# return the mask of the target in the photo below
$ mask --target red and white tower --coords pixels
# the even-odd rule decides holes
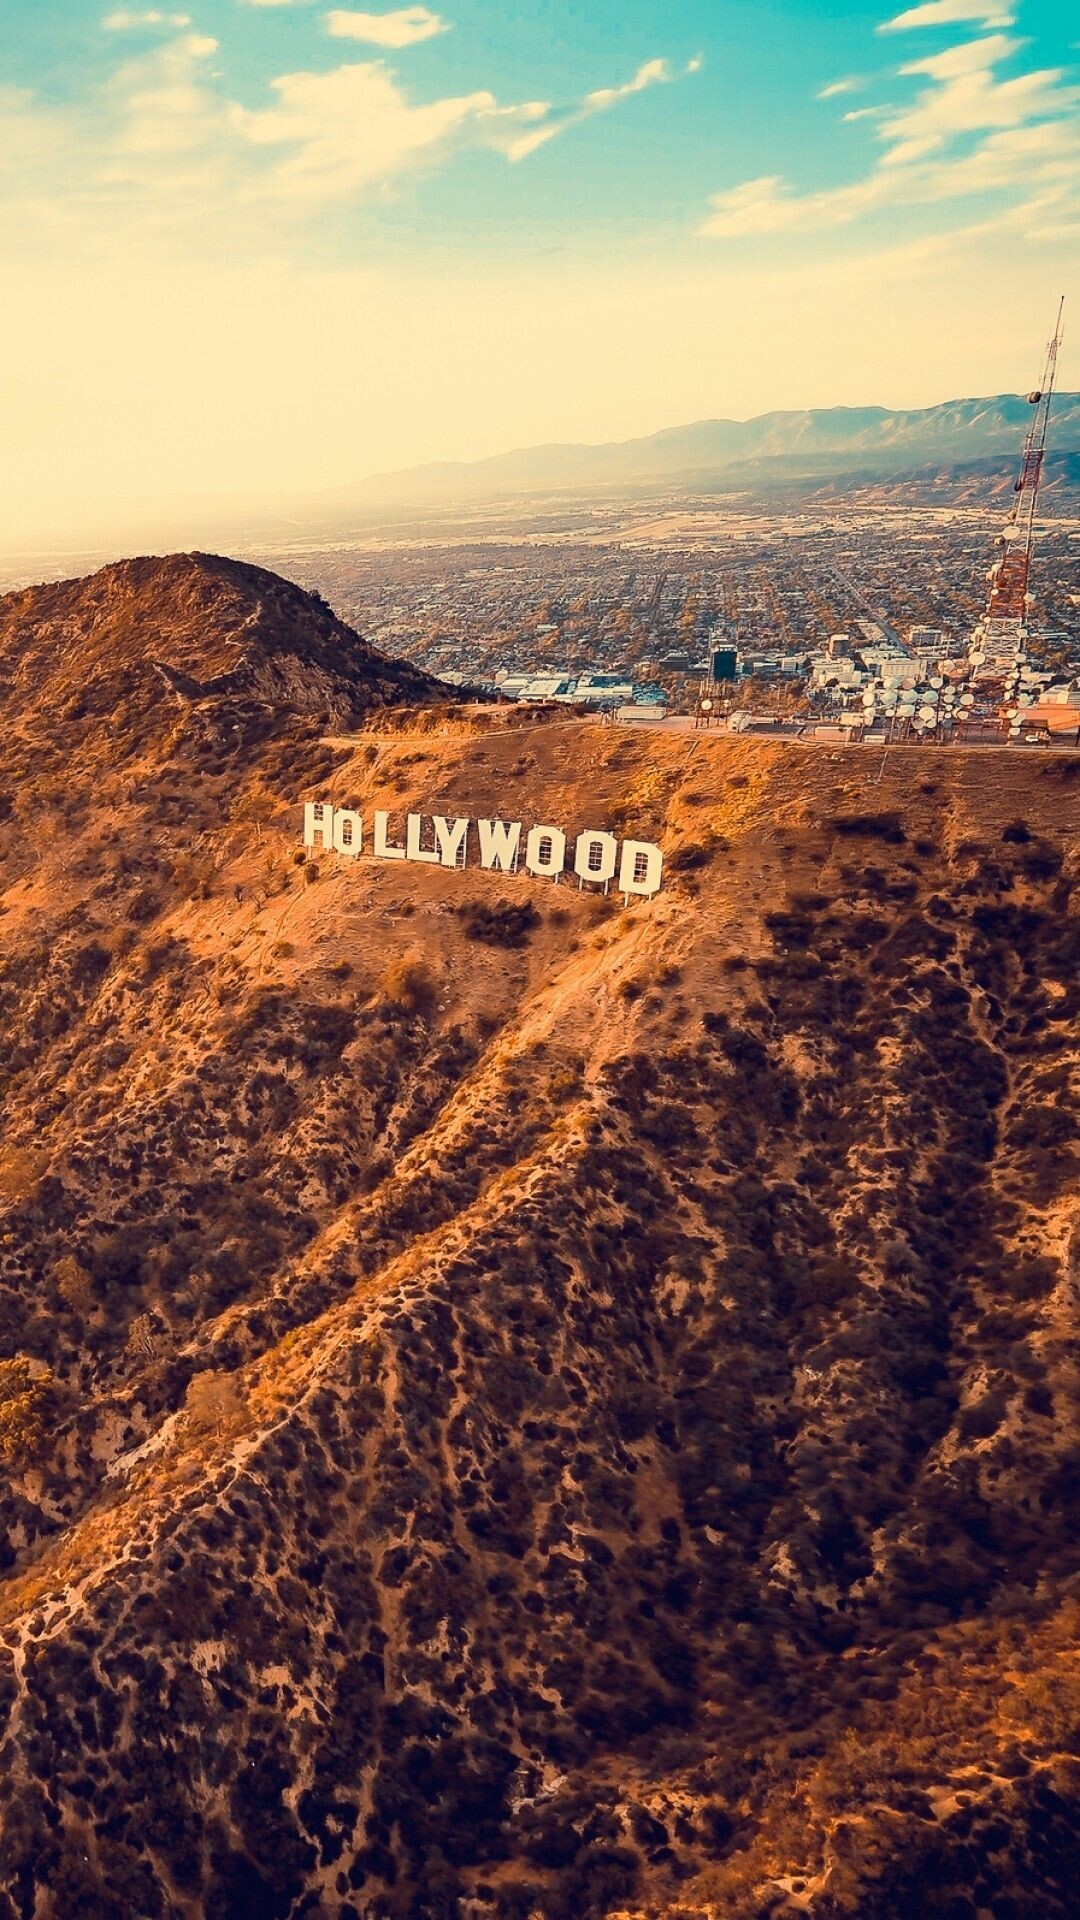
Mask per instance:
[[[1029,393],[1028,400],[1034,410],[1025,443],[1019,475],[1014,486],[1016,498],[997,543],[1000,553],[989,573],[990,591],[986,615],[974,630],[968,658],[978,677],[998,674],[1015,663],[1024,650],[1029,577],[1034,541],[1034,528],[1062,330],[1064,295],[1060,301],[1054,334],[1048,343],[1041,384]]]

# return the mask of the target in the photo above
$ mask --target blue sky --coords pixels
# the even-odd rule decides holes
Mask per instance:
[[[1059,0],[930,0],[910,8],[737,0],[540,0],[518,11],[484,0],[367,8],[306,0],[181,0],[155,7],[72,0],[7,0],[0,64],[0,234],[13,275],[16,351],[6,387],[13,510],[78,518],[103,500],[337,483],[369,470],[551,437],[612,438],[707,414],[836,401],[906,404],[1024,384],[1077,247],[1076,35]]]

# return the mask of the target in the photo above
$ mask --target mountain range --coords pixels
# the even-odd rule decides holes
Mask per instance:
[[[267,495],[242,503],[208,494],[165,508],[147,506],[85,534],[82,549],[68,558],[85,563],[136,546],[160,552],[181,541],[271,552],[309,540],[345,540],[390,527],[395,540],[431,532],[434,519],[497,501],[512,509],[548,494],[633,501],[659,493],[739,495],[744,503],[767,511],[786,495],[790,500],[919,505],[996,506],[1011,493],[1031,412],[1025,398],[1006,395],[904,411],[875,407],[771,412],[746,421],[706,420],[633,440],[597,445],[567,443],[524,448],[475,462],[446,462],[383,473],[326,491]],[[1080,508],[1080,395],[1065,393],[1056,397],[1043,482],[1043,504],[1052,515],[1070,515]],[[9,556],[8,578],[32,578],[31,568],[51,571],[65,551],[50,540],[34,551]]]
[[[1078,761],[1070,754],[854,747],[628,730],[530,709],[461,706],[437,681],[382,657],[320,601],[257,567],[186,553],[0,597],[0,1920],[1053,1920],[1073,1915],[1080,1830],[1080,1461],[1075,1440],[1077,1215],[1072,1149],[1080,944],[1072,913]],[[305,799],[375,810],[598,826],[663,845],[664,887],[628,910],[596,888],[304,848]]]
[[[746,420],[705,420],[636,439],[599,445],[555,444],[524,448],[480,461],[440,463],[380,475],[321,497],[327,512],[414,500],[472,499],[559,489],[674,484],[762,485],[848,472],[869,476],[1011,455],[1017,462],[1032,410],[1020,396],[1001,395],[989,398],[952,401],[917,410],[901,411],[872,406],[771,412]],[[1052,450],[1080,450],[1080,394],[1063,393],[1055,399],[1051,425]]]

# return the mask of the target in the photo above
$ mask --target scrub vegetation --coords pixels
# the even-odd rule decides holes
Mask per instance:
[[[318,603],[253,569],[192,557],[109,569],[93,581],[0,600],[0,791],[0,1373],[0,1920],[139,1914],[150,1920],[527,1920],[766,1920],[1067,1920],[1080,1841],[1080,1465],[1075,1438],[1075,1040],[1080,947],[1069,901],[1076,790],[1056,757],[948,752],[893,747],[888,756],[731,738],[630,737],[595,723],[442,706],[440,689],[374,656]],[[639,906],[518,876],[451,873],[320,855],[312,885],[296,863],[301,798],[477,815],[511,792],[513,818],[624,822],[666,846],[665,888]]]

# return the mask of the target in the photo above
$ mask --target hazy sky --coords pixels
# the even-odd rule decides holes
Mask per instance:
[[[844,402],[907,405],[1028,386],[1080,236],[1076,44],[1064,0],[930,0],[893,16],[865,0],[518,0],[459,0],[370,11],[307,0],[183,0],[175,7],[105,6],[86,0],[5,0],[0,68],[0,231],[4,257],[0,437],[0,549],[49,530],[65,537],[146,503],[311,490],[431,458],[473,457],[544,439],[616,439],[705,416]],[[1067,340],[1062,377],[1080,386]]]

